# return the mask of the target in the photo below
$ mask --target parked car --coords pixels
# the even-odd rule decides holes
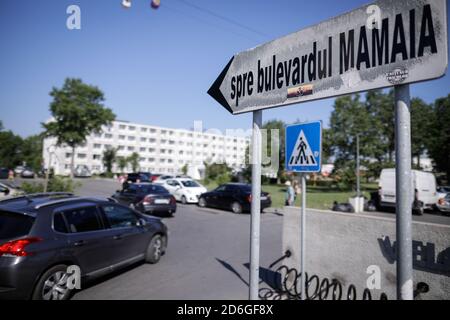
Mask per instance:
[[[190,179],[182,178],[184,179],[167,179],[162,185],[174,196],[177,201],[181,201],[183,204],[190,203],[198,203],[198,200],[201,194],[207,192],[206,188],[194,180]]]
[[[4,167],[0,168],[0,179],[8,179],[9,175],[9,169],[7,168],[2,168]]]
[[[446,194],[450,194],[450,186],[439,186],[438,188],[437,186],[437,191],[438,197],[439,199],[444,198],[448,195]]]
[[[444,197],[439,199],[437,204],[436,205],[437,209],[441,212],[446,214],[450,213],[450,193],[449,193]]]
[[[16,176],[21,175],[21,173],[25,170],[25,166],[16,166],[14,169],[14,173]]]
[[[152,174],[150,177],[151,182],[153,182],[159,178],[162,174]]]
[[[85,165],[77,165],[77,166],[74,171],[74,176],[76,177],[87,178],[92,176],[92,174],[88,167]]]
[[[31,168],[27,167],[26,166],[22,172],[21,170],[20,176],[23,178],[29,178],[34,179],[35,177],[35,173]]]
[[[436,181],[435,176],[431,173],[416,170],[412,170],[412,188],[414,192],[413,213],[421,215],[425,209],[433,209],[438,201],[438,197],[436,187]],[[395,207],[396,205],[395,169],[383,169],[380,174],[378,198],[376,200],[377,210],[381,210],[385,207]]]
[[[4,199],[9,198],[20,195],[23,193],[21,189],[17,186],[13,184],[9,183],[0,183],[0,200]]]
[[[201,207],[212,207],[229,210],[233,211],[235,213],[250,212],[251,208],[251,185],[238,183],[231,183],[222,185],[210,192],[203,193],[199,198],[198,205]],[[261,210],[270,207],[272,203],[270,194],[266,192],[261,192]]]
[[[140,172],[136,173],[129,173],[127,176],[127,182],[130,183],[137,183],[146,182],[150,182],[150,179],[148,175],[144,173]]]
[[[165,183],[165,181],[169,179],[173,179],[175,177],[171,175],[160,175],[158,178],[153,181],[153,183],[157,184],[161,184],[161,185]]]
[[[176,211],[176,199],[162,186],[149,183],[135,183],[130,185],[125,189],[117,192],[111,197],[121,203],[146,214],[166,214],[173,215]]]
[[[46,193],[24,196],[0,201],[0,298],[13,299],[61,300],[70,298],[71,291],[67,286],[68,267],[74,265],[80,268],[82,289],[86,281],[108,273],[141,260],[151,263],[157,263],[167,248],[167,227],[157,218],[147,216],[111,200],[79,197],[66,193]]]

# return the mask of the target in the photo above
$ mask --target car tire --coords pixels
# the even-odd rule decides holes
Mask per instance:
[[[233,212],[233,213],[237,214],[241,214],[243,211],[242,205],[238,202],[233,202],[231,205],[231,209]]]
[[[41,276],[34,289],[32,296],[32,300],[65,300],[69,299],[71,294],[72,290],[67,288],[67,278],[65,279],[65,283],[63,278],[67,271],[67,265],[57,265],[47,270],[42,276]]]
[[[187,200],[185,196],[183,195],[181,198],[181,203],[183,204],[187,204]]]
[[[145,255],[145,261],[148,263],[153,264],[158,263],[164,251],[164,241],[161,235],[155,235],[151,240],[147,248]]]
[[[198,206],[202,208],[203,208],[207,207],[207,203],[205,199],[202,197],[200,197],[198,201]]]

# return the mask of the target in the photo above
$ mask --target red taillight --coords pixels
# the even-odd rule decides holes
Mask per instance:
[[[251,194],[247,196],[247,200],[250,204],[252,200],[252,195]]]
[[[146,196],[143,201],[144,206],[145,205],[149,205],[154,203],[154,199],[152,197],[148,196]]]
[[[29,237],[31,238],[27,238],[11,241],[10,241],[1,245],[0,246],[0,256],[6,254],[8,254],[16,256],[27,256],[31,254],[30,252],[25,251],[25,247],[30,244],[42,241],[42,239],[35,237]]]
[[[176,204],[176,200],[175,197],[171,196],[170,203],[172,204]]]

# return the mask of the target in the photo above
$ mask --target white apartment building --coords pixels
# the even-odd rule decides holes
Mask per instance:
[[[173,174],[181,174],[183,166],[193,167],[201,171],[204,167],[202,163],[214,161],[220,163],[225,163],[237,171],[245,165],[245,151],[250,141],[248,137],[234,135],[216,134],[191,130],[175,129],[131,123],[124,121],[114,121],[111,126],[104,127],[101,133],[89,136],[85,144],[75,149],[75,166],[84,165],[94,174],[106,171],[102,159],[104,150],[114,147],[117,151],[117,157],[129,157],[134,151],[140,155],[140,171],[156,173]],[[56,147],[56,138],[45,138],[43,148],[44,166],[52,168],[58,175],[69,175],[72,152],[71,148],[62,146]],[[117,173],[121,170],[114,163],[113,172]],[[131,172],[131,167],[125,169],[126,172]]]

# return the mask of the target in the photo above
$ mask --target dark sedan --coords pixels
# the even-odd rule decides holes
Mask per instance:
[[[201,207],[211,207],[229,210],[233,211],[235,213],[250,212],[251,208],[251,185],[247,184],[231,183],[222,185],[210,192],[204,193],[200,196],[198,204]],[[272,203],[270,194],[266,192],[261,192],[261,210],[270,207]]]
[[[149,183],[135,183],[129,185],[127,188],[121,191],[117,191],[112,197],[120,203],[128,206],[146,214],[166,214],[173,215],[176,211],[176,199],[162,186]]]

